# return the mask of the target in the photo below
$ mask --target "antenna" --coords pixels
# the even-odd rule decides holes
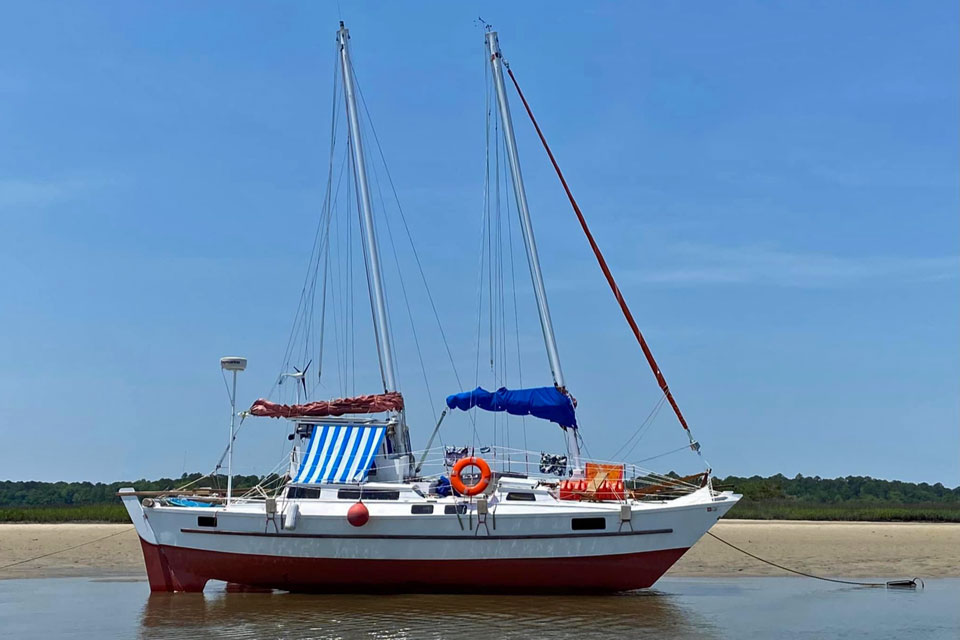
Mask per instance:
[[[228,452],[228,471],[226,504],[229,505],[232,497],[232,468],[233,444],[235,436],[236,400],[236,393],[237,373],[245,370],[247,363],[246,358],[234,356],[229,357],[224,357],[220,359],[221,369],[225,371],[231,371],[233,374],[233,379],[231,397],[231,418],[229,431]]]

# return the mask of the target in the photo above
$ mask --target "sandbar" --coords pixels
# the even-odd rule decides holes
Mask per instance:
[[[712,532],[730,542],[766,559],[813,574],[845,578],[960,577],[960,524],[768,521],[724,520],[715,525]],[[139,540],[131,525],[112,524],[65,523],[61,524],[0,524],[0,566],[46,554],[52,554],[0,570],[0,579],[60,577],[145,577]],[[789,574],[745,556],[706,535],[668,572],[667,576],[688,577],[776,576]],[[111,535],[117,535],[67,551],[60,550]]]

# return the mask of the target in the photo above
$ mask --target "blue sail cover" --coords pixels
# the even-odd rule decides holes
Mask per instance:
[[[495,392],[491,392],[479,387],[474,390],[451,395],[446,398],[446,404],[451,409],[469,410],[474,407],[489,411],[504,411],[513,415],[529,415],[554,422],[564,427],[577,427],[574,404],[571,398],[555,387],[543,387],[513,390],[502,387]]]

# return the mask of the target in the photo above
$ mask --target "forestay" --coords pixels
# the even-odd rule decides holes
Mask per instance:
[[[360,482],[365,481],[374,458],[385,436],[386,426],[349,425],[317,425],[314,429],[301,460],[299,468],[292,482],[299,483],[329,483]]]

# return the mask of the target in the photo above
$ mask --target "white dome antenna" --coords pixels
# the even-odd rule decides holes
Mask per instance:
[[[225,357],[220,359],[221,369],[228,371],[244,371],[247,364],[247,359],[243,357],[233,356]]]
[[[228,450],[228,471],[226,503],[229,505],[232,497],[232,468],[233,444],[235,437],[236,401],[236,391],[237,373],[245,370],[247,363],[247,359],[243,357],[233,356],[220,358],[221,370],[233,372],[233,380],[231,396],[231,417],[229,433]]]

